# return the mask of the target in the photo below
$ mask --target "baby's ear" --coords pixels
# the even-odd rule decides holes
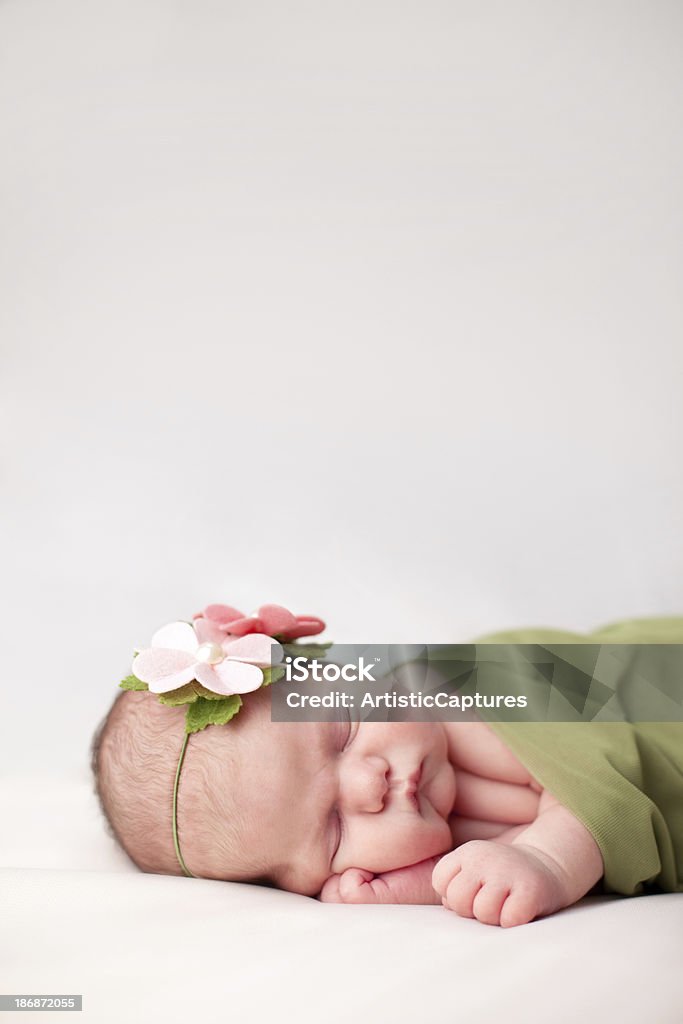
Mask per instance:
[[[433,857],[413,865],[374,876],[371,872],[353,868],[347,870],[340,875],[331,876],[324,885],[319,897],[321,901],[355,904],[365,903],[378,904],[429,904],[440,905],[442,900],[433,888],[431,882],[433,870],[440,857]]]

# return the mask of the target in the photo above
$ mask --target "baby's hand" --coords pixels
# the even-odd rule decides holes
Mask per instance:
[[[350,868],[341,874],[333,875],[326,881],[320,893],[319,898],[321,902],[348,903],[377,903],[378,900],[370,885],[375,876],[372,872],[360,869]]]
[[[339,874],[331,876],[325,883],[319,895],[320,901],[353,904],[439,904],[442,900],[432,887],[432,873],[439,858],[433,857],[413,865],[376,875],[369,871],[355,868],[350,868]]]
[[[488,840],[475,840],[463,844],[440,860],[433,871],[432,884],[445,906],[459,915],[506,928],[530,922],[536,917],[552,913],[566,905],[565,894],[559,871],[550,858],[530,847],[503,844]]]

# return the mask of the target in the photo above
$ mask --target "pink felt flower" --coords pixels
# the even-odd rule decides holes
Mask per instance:
[[[163,627],[154,634],[150,648],[140,651],[133,661],[132,672],[139,679],[147,684],[152,693],[165,693],[196,680],[208,690],[225,696],[250,692],[259,688],[263,682],[262,668],[277,664],[283,659],[282,647],[269,636],[256,633],[240,639],[229,638],[212,621],[197,619],[193,625],[183,622],[173,622]]]
[[[218,628],[224,635],[243,636],[250,634],[264,634],[286,642],[306,636],[316,635],[325,629],[325,622],[317,617],[306,615],[295,616],[284,607],[272,604],[261,606],[255,614],[248,616],[229,606],[218,604],[211,604],[206,607],[202,613],[195,617],[195,624],[199,621],[205,621]]]

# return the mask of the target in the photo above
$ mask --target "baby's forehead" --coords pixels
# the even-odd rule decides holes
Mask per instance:
[[[243,731],[230,751],[218,748],[212,776],[222,775],[226,785],[237,783],[249,806],[257,808],[260,813],[267,813],[273,801],[287,801],[294,807],[309,795],[308,785],[314,783],[330,761],[334,751],[335,729],[328,723],[281,723],[263,719],[254,728]]]
[[[308,768],[315,768],[324,765],[334,753],[335,739],[341,728],[340,724],[324,722],[273,722],[268,720],[262,722],[257,735],[249,738],[249,742],[245,744],[245,757],[248,762],[275,769],[280,768],[284,771],[303,771]]]

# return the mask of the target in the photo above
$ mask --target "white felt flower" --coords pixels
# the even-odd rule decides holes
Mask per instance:
[[[153,636],[150,648],[140,651],[133,661],[132,674],[147,685],[152,693],[167,693],[195,680],[212,692],[226,696],[254,691],[262,685],[264,678],[262,668],[276,665],[284,659],[281,645],[271,637],[256,632],[237,639],[228,637],[208,620],[195,620],[194,625],[180,621],[171,623],[158,630]]]

